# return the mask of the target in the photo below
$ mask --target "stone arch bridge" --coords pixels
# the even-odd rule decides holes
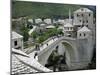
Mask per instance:
[[[92,45],[91,39],[77,39],[69,37],[59,37],[61,38],[57,38],[59,39],[57,40],[53,43],[44,49],[39,52],[38,57],[38,62],[44,66],[46,66],[44,65],[48,62],[47,61],[53,50],[55,50],[58,45],[58,53],[61,55],[63,55],[64,51],[66,53],[65,57],[66,56],[65,62],[66,60],[66,66],[69,67],[67,68],[71,70],[76,69],[80,69],[85,67],[89,64],[92,57],[93,47],[93,43]],[[65,44],[66,45],[63,44],[64,42]]]

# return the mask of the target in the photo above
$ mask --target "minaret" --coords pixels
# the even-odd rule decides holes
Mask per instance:
[[[69,8],[69,22],[71,25],[71,12]]]

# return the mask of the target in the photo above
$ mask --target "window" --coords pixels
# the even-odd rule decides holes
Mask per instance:
[[[77,13],[77,18],[79,16]]]
[[[82,16],[83,18],[83,13]]]
[[[84,36],[86,36],[86,34],[84,32]]]
[[[14,45],[16,46],[17,45],[17,41],[14,41]]]
[[[89,16],[91,16],[91,14],[89,12]]]
[[[69,30],[69,26],[67,29]]]
[[[84,27],[84,25],[83,23],[81,27]]]
[[[81,20],[80,21],[81,23]]]
[[[86,22],[88,23],[88,19]]]
[[[73,27],[69,28],[72,30],[73,30]]]
[[[81,37],[81,32],[80,35]]]
[[[82,22],[85,23],[85,21]]]

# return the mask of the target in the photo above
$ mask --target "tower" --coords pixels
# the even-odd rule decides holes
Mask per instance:
[[[69,8],[69,23],[72,24],[71,19],[71,10]]]

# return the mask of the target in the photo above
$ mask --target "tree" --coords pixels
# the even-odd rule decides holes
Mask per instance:
[[[51,54],[48,59],[48,64],[52,66],[53,66],[53,71],[56,71],[56,69],[58,66],[59,58],[60,58],[57,50],[54,50]]]
[[[64,35],[63,34],[62,30],[57,30],[57,34],[58,34],[62,35],[60,34]]]
[[[35,40],[38,35],[37,32],[34,31],[32,34],[32,36]]]
[[[45,39],[45,37],[44,36],[40,36],[38,40],[38,43],[42,43]]]
[[[27,27],[24,26],[26,25],[22,25],[21,28],[21,32],[24,38],[23,39],[24,41],[28,41],[29,36],[28,31],[29,31]]]

